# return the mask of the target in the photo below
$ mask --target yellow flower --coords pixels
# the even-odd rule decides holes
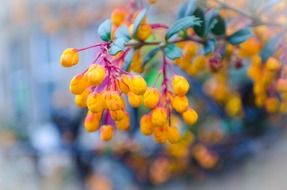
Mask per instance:
[[[129,116],[127,112],[125,112],[125,114],[123,118],[121,120],[115,121],[116,125],[116,126],[119,130],[124,131],[128,130],[130,126],[130,120]]]
[[[155,88],[151,88],[149,87],[144,94],[143,102],[145,107],[152,109],[153,108],[158,104],[160,97],[160,92]]]
[[[177,112],[181,113],[187,110],[189,105],[188,98],[185,96],[175,96],[174,98],[173,96],[172,102],[172,106]]]
[[[87,74],[88,80],[90,84],[97,85],[101,84],[105,77],[105,69],[102,65],[96,64],[94,64],[90,66],[88,71]]]
[[[135,108],[139,107],[142,103],[142,97],[141,95],[137,95],[132,92],[128,92],[128,100],[131,106]]]
[[[101,112],[105,109],[106,105],[105,104],[105,100],[103,96],[101,95],[103,94],[97,93],[92,93],[88,96],[87,100],[87,104],[88,108],[91,112],[98,113],[96,112]]]
[[[147,85],[145,80],[140,76],[134,76],[131,78],[130,85],[130,89],[134,94],[139,95],[145,94],[143,93],[146,91]]]
[[[123,98],[117,93],[119,92],[113,91],[108,91],[105,96],[106,104],[107,108],[112,111],[121,110],[125,109],[123,108],[125,107]]]
[[[89,132],[93,132],[98,130],[100,126],[100,122],[102,114],[102,112],[95,113],[89,112],[88,112],[85,118],[84,124],[85,130]]]
[[[151,135],[152,134],[154,129],[151,122],[151,116],[149,115],[144,115],[141,117],[140,124],[140,129],[141,133],[147,136]]]
[[[101,140],[106,141],[108,141],[112,139],[113,135],[113,129],[111,125],[104,125],[102,126],[101,127]]]
[[[168,125],[167,129],[167,133],[166,133],[168,141],[173,144],[178,142],[180,139],[180,134],[177,128],[175,127],[169,127]]]
[[[80,95],[76,95],[75,98],[75,104],[80,107],[83,108],[87,107],[87,99],[90,93],[90,89],[85,89]]]
[[[176,94],[174,95],[183,96],[188,92],[189,88],[189,84],[187,80],[182,76],[176,75],[174,75],[172,79],[172,82],[173,92]]]
[[[122,118],[126,115],[125,114],[124,110],[118,110],[114,111],[109,111],[110,114],[112,119],[115,121],[120,121],[118,120],[124,119]]]
[[[197,122],[198,118],[198,113],[197,115],[196,111],[191,108],[189,108],[184,112],[182,114],[183,118],[185,122],[189,125],[193,125]]]
[[[121,9],[117,9],[113,10],[113,11],[111,15],[111,20],[113,25],[114,24],[116,26],[120,26],[123,22],[127,14],[127,12],[125,10]]]
[[[82,93],[88,86],[89,88],[89,84],[84,75],[78,75],[74,77],[73,77],[71,81],[70,82],[70,87],[69,85],[70,92],[74,94],[74,95],[78,95]]]
[[[61,66],[67,67],[71,67],[77,64],[78,64],[79,59],[79,55],[76,49],[72,48],[69,48],[65,50],[64,51],[61,56],[60,61],[60,63],[63,65]]]
[[[153,111],[152,109],[151,117],[151,121],[154,126],[162,126],[167,122],[168,114],[167,116],[167,111],[166,109],[161,107],[159,107],[155,108]]]
[[[140,41],[145,41],[152,33],[152,29],[150,25],[148,24],[142,23],[138,28],[136,35],[137,39],[142,40]]]

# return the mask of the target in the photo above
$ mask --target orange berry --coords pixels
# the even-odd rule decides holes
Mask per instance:
[[[163,127],[158,127],[154,129],[154,137],[155,141],[161,144],[166,142],[167,140],[166,129]]]
[[[273,113],[277,112],[279,108],[279,106],[280,104],[278,99],[274,97],[270,97],[266,99],[265,103],[265,107],[268,112]]]
[[[140,51],[141,50],[136,50],[134,53],[133,57],[131,61],[131,67],[130,65],[131,70],[138,73],[142,73],[143,71],[142,63],[143,63],[142,57]]]
[[[168,141],[173,144],[178,142],[180,139],[180,134],[177,128],[175,127],[167,127],[167,133],[166,133]]]
[[[125,114],[123,118],[121,120],[115,121],[116,125],[116,126],[119,130],[124,131],[128,130],[130,126],[130,120],[129,116],[127,112],[125,112]]]
[[[102,126],[101,127],[101,140],[106,141],[108,141],[112,139],[113,135],[113,129],[111,125],[104,125]]]
[[[242,57],[252,57],[254,55],[258,54],[258,53],[260,50],[260,44],[256,38],[249,38],[248,40],[240,44],[240,48],[239,52]]]
[[[126,75],[121,75],[121,79],[117,81],[119,81],[119,87],[122,92],[125,93],[125,94],[129,92],[130,78]]]
[[[158,107],[156,108],[153,110],[152,109],[151,117],[151,121],[154,126],[162,126],[166,123],[168,118],[167,111],[165,108]]]
[[[125,106],[123,98],[117,93],[119,92],[113,91],[109,91],[105,96],[106,105],[109,110],[114,111],[119,110],[123,110]]]
[[[65,50],[64,51],[61,56],[60,61],[60,63],[63,65],[61,66],[67,67],[71,67],[77,64],[78,64],[79,59],[79,55],[76,49],[72,48],[69,48]]]
[[[76,95],[75,98],[75,104],[81,108],[83,108],[87,107],[87,99],[90,93],[90,89],[85,89],[80,95]]]
[[[145,41],[152,33],[152,29],[150,25],[148,24],[146,24],[142,23],[138,28],[136,35],[137,39],[142,40],[140,41]]]
[[[280,70],[281,66],[280,62],[276,59],[272,57],[268,58],[268,59],[266,63],[266,67],[269,71],[274,72],[276,72]]]
[[[140,76],[134,76],[131,78],[130,85],[130,89],[133,93],[137,95],[141,95],[145,93],[147,86],[146,81]]]
[[[287,92],[287,79],[279,79],[277,82],[276,87],[278,92]]]
[[[109,111],[110,114],[112,119],[116,121],[123,119],[123,118],[125,115],[125,114],[124,110],[118,110],[114,111]]]

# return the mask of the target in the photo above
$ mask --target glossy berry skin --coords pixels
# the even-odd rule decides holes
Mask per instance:
[[[193,125],[197,122],[198,118],[198,114],[191,108],[187,108],[189,109],[187,110],[186,111],[182,113],[182,116],[185,122],[189,125]]]
[[[61,65],[65,67],[71,67],[77,64],[78,64],[79,60],[79,55],[76,49],[72,48],[69,48],[65,50],[64,51],[61,56],[60,61]]]
[[[174,94],[179,96],[183,96],[188,92],[189,88],[189,84],[187,80],[182,76],[178,75],[174,75],[172,79],[172,86]]]

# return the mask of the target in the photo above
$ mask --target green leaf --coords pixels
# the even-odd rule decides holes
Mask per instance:
[[[121,26],[116,30],[115,35],[116,38],[124,38],[128,40],[129,40],[131,39],[129,31],[127,27],[128,26],[121,25],[123,26]]]
[[[260,55],[263,61],[266,61],[269,57],[273,55],[277,49],[281,41],[282,37],[281,35],[277,35],[273,37],[265,44],[265,45],[262,50],[261,49]]]
[[[181,4],[178,10],[176,15],[176,19],[179,19],[184,17],[187,9],[187,2],[186,2],[182,4]]]
[[[148,52],[145,56],[143,60],[143,66],[147,64],[160,50],[160,48],[158,47],[156,48],[155,48]]]
[[[132,62],[133,55],[134,53],[134,49],[132,49],[126,54],[124,63],[123,68],[124,70],[128,70]]]
[[[204,34],[206,37],[213,28],[214,28],[218,21],[216,18],[218,16],[219,12],[219,10],[217,9],[212,9],[214,10],[209,10],[205,15],[205,30]]]
[[[219,15],[218,15],[214,18],[218,21],[217,22],[211,30],[212,33],[216,35],[224,35],[226,32],[226,27],[225,20]]]
[[[207,41],[204,45],[203,51],[205,52],[203,52],[205,55],[214,51],[215,49],[216,44],[216,40],[215,39],[211,39]]]
[[[234,45],[237,45],[245,41],[253,35],[251,29],[249,28],[245,28],[241,29],[237,31],[231,35],[227,37],[228,42]]]
[[[196,6],[197,1],[195,0],[189,0],[186,6],[185,15],[186,16],[192,16],[197,7]]]
[[[201,20],[201,25],[195,25],[193,28],[195,32],[198,36],[202,37],[204,36],[204,32],[205,20],[204,13],[202,9],[198,8],[194,11],[194,14],[193,15]]]
[[[119,38],[115,40],[111,45],[109,50],[108,51],[109,54],[111,55],[115,55],[119,52],[124,50],[126,41],[127,40],[123,38]]]
[[[196,25],[200,25],[201,21],[196,17],[192,16],[189,16],[179,19],[171,26],[170,27],[167,32],[165,38],[168,39],[180,31]]]
[[[139,27],[147,12],[147,9],[143,9],[143,11],[142,9],[136,18],[133,26],[133,36],[136,37],[136,34]]]
[[[170,44],[168,45],[164,48],[164,52],[167,57],[172,60],[177,59],[175,58],[180,58],[182,55],[182,50],[174,44]]]
[[[110,19],[105,20],[103,23],[102,22],[98,28],[98,31],[97,31],[99,35],[102,40],[107,42],[108,41],[111,39],[111,33],[112,23]]]

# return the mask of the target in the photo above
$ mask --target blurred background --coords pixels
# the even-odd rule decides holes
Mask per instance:
[[[287,190],[286,175],[287,145],[285,123],[276,123],[276,118],[271,118],[276,127],[259,136],[241,136],[240,140],[234,139],[227,144],[220,144],[214,148],[224,156],[218,167],[212,170],[205,170],[189,164],[187,169],[182,162],[194,163],[194,159],[171,159],[165,155],[169,150],[162,149],[148,139],[143,137],[135,131],[130,139],[122,134],[121,140],[105,144],[101,143],[97,134],[88,134],[83,130],[82,123],[84,112],[76,108],[73,102],[73,96],[69,93],[68,84],[72,76],[84,69],[93,59],[94,54],[93,50],[81,55],[81,64],[71,69],[62,68],[59,63],[59,58],[63,50],[68,47],[84,47],[92,44],[98,40],[96,33],[98,24],[110,15],[112,9],[125,4],[126,0],[63,0],[59,1],[51,0],[2,0],[0,8],[0,135],[0,190],[15,190],[20,188],[24,190],[114,190],[171,189],[187,190],[191,189],[204,190],[235,190],[239,189],[250,190],[258,189],[265,190]],[[158,0],[158,4],[150,9],[153,20],[168,23],[173,20],[175,13],[174,8],[184,0]],[[216,123],[217,128],[225,124],[220,121],[208,120]],[[173,173],[169,167],[178,167]],[[179,150],[178,146],[172,149]]]

